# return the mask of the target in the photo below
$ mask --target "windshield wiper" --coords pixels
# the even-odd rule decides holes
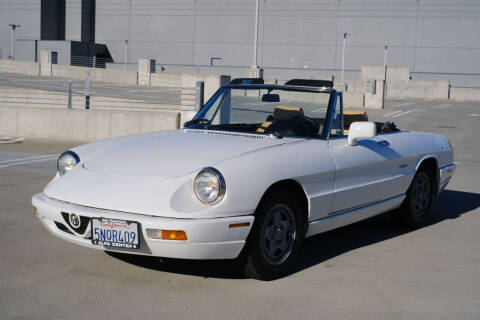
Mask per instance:
[[[184,127],[188,126],[192,124],[202,124],[207,125],[211,124],[211,120],[206,119],[202,118],[198,118],[200,119],[193,119],[184,123]]]

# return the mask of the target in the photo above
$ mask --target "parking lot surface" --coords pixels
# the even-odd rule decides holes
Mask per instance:
[[[32,213],[30,201],[32,195],[42,190],[55,173],[55,158],[59,153],[75,144],[28,140],[16,145],[0,144],[0,319],[304,319],[480,319],[480,146],[479,137],[480,104],[435,101],[388,101],[385,111],[369,111],[369,118],[378,121],[394,121],[401,129],[441,133],[448,137],[453,145],[458,166],[453,180],[434,203],[435,218],[431,225],[414,231],[395,226],[387,214],[307,239],[296,271],[288,277],[269,282],[245,279],[236,270],[235,262],[216,261],[162,261],[155,258],[116,255],[77,246],[58,239],[49,234]]]

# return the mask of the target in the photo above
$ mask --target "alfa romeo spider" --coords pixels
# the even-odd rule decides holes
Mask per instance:
[[[43,225],[54,235],[67,241],[94,249],[168,258],[191,259],[238,259],[247,276],[260,279],[274,279],[292,272],[304,238],[357,222],[385,212],[391,212],[401,222],[415,228],[425,225],[432,216],[432,201],[445,187],[455,171],[452,147],[448,139],[440,135],[399,130],[393,123],[370,122],[364,112],[344,112],[342,93],[320,81],[291,80],[283,85],[256,84],[241,82],[222,86],[195,116],[179,130],[143,133],[113,138],[78,146],[61,154],[58,160],[58,173],[42,192],[33,196],[34,211]]]

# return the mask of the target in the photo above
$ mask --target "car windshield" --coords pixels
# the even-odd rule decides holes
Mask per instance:
[[[330,97],[330,92],[295,91],[278,88],[242,88],[225,87],[217,93],[193,119],[185,124],[186,129],[200,129],[244,132],[273,135],[279,137],[317,137],[322,135],[324,125]]]

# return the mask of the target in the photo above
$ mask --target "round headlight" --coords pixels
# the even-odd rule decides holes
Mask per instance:
[[[59,158],[57,162],[57,167],[59,175],[62,176],[66,173],[74,168],[80,161],[80,160],[77,154],[71,151],[67,151],[63,153],[62,153]]]
[[[223,197],[225,193],[226,189],[225,181],[223,177],[219,171],[213,168],[203,168],[197,175],[194,182],[194,190],[195,194],[199,200],[203,203],[209,204],[213,204],[219,202]]]

